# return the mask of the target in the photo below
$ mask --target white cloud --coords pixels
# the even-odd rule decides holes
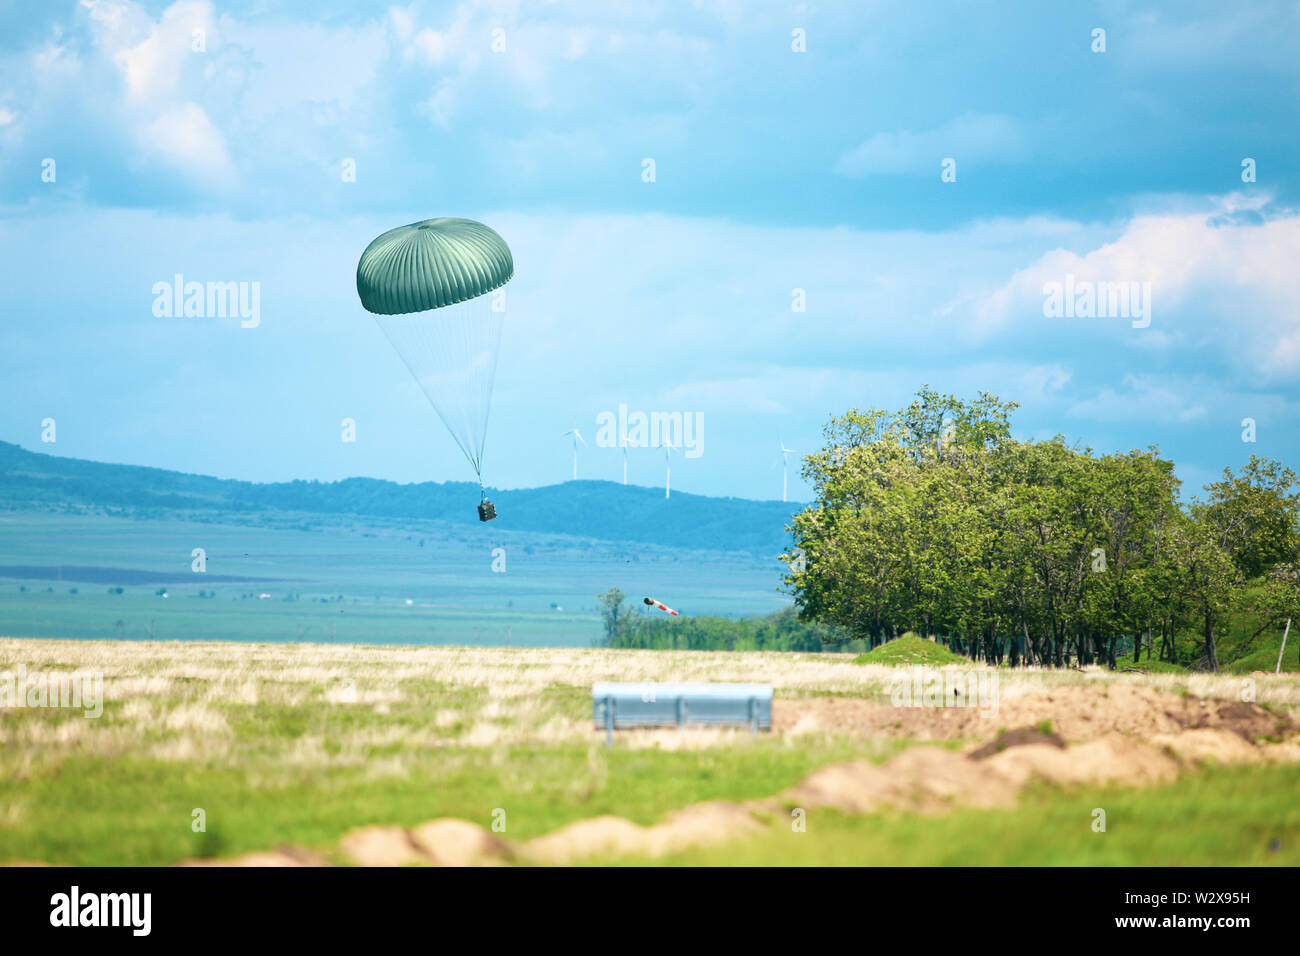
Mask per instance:
[[[1173,382],[1135,374],[1128,374],[1123,377],[1122,389],[1103,387],[1091,398],[1074,403],[1066,413],[1072,417],[1104,422],[1125,422],[1142,421],[1168,423],[1185,423],[1202,421],[1207,417],[1208,411],[1204,391],[1190,391],[1185,382]]]
[[[1065,412],[1070,418],[1091,422],[1132,423],[1153,423],[1163,425],[1188,425],[1219,430],[1219,436],[1237,437],[1242,419],[1248,417],[1256,419],[1267,437],[1278,438],[1276,426],[1285,427],[1300,414],[1300,405],[1285,396],[1258,391],[1248,387],[1236,387],[1200,374],[1171,372],[1167,373],[1130,373],[1123,375],[1118,386],[1107,385],[1093,388],[1089,396],[1070,403]]]
[[[175,107],[167,107],[142,131],[141,140],[175,167],[191,175],[226,185],[233,178],[233,166],[223,138],[201,107],[193,103],[186,103]]]
[[[415,5],[389,8],[386,27],[401,63],[430,73],[434,88],[423,100],[428,114],[437,125],[449,125],[463,101],[506,103],[535,111],[558,110],[565,118],[582,120],[594,114],[608,115],[612,103],[625,115],[630,104],[684,94],[690,99],[710,95],[725,64],[713,42],[703,37],[663,27],[666,9],[650,8],[612,18],[608,9],[573,10],[570,6],[547,6],[523,12],[513,4],[461,3],[452,11],[430,15],[417,12]],[[493,49],[496,30],[501,30],[504,52]]]
[[[751,377],[694,381],[674,386],[662,392],[660,398],[664,409],[681,410],[725,409],[746,411],[755,414],[789,414],[791,393],[781,380],[783,376],[778,374],[768,378]]]
[[[835,164],[834,171],[841,175],[853,177],[894,174],[938,175],[940,163],[948,157],[956,159],[959,175],[963,163],[968,161],[993,162],[1015,161],[1025,150],[1026,136],[1020,123],[1009,116],[968,112],[939,127],[918,132],[903,130],[877,133],[856,148],[842,155]]]
[[[147,38],[133,46],[117,49],[112,55],[122,72],[128,95],[139,100],[164,99],[180,92],[183,77],[187,70],[200,71],[204,61],[195,58],[206,55],[193,51],[194,31],[202,31],[205,45],[210,42],[215,48],[219,43],[211,4],[206,2],[187,2],[183,0],[165,9],[159,22],[151,25]],[[115,38],[121,32],[119,28],[112,31]]]
[[[122,30],[128,21],[136,20],[138,10],[135,5],[124,0],[82,0],[81,6],[86,9],[90,18],[105,29],[115,33]]]
[[[388,26],[395,45],[404,62],[430,66],[439,66],[445,63],[458,51],[467,51],[465,40],[470,18],[470,11],[465,5],[457,6],[450,25],[442,29],[435,29],[429,26],[417,26],[413,5],[407,8],[393,7],[388,10]]]
[[[1055,393],[1060,392],[1071,379],[1072,373],[1062,365],[1057,363],[1042,365],[1035,365],[1026,370],[1020,377],[1020,382],[1036,397],[1043,397]]]
[[[1300,370],[1300,315],[1294,307],[1300,296],[1300,216],[1289,214],[1271,218],[1254,214],[1239,225],[1233,216],[1265,207],[1256,198],[1226,197],[1215,203],[1212,213],[1136,216],[1118,237],[1081,255],[1059,247],[1043,254],[975,304],[976,328],[984,335],[1051,322],[1073,322],[1076,326],[1089,320],[1046,319],[1043,315],[1044,286],[1074,276],[1076,282],[1150,282],[1152,326],[1129,330],[1128,323],[1103,319],[1137,345],[1208,347],[1242,371],[1275,379]]]
[[[385,63],[393,58],[388,27],[382,18],[356,24],[303,23],[281,18],[219,15],[208,0],[180,0],[156,12],[130,0],[82,0],[78,21],[67,31],[57,25],[41,46],[18,53],[0,65],[14,68],[23,85],[4,99],[22,103],[23,123],[0,128],[9,138],[20,125],[33,131],[28,137],[75,126],[105,149],[114,165],[89,167],[106,190],[116,174],[138,182],[163,170],[176,174],[194,195],[226,198],[236,182],[244,186],[243,199],[253,205],[266,184],[287,178],[301,181],[304,170],[336,179],[342,157],[365,155],[391,126],[391,98],[372,95]]]
[[[335,104],[354,124],[373,111],[375,89],[385,62],[391,58],[389,39],[381,23],[369,23],[358,26],[325,26],[317,24],[245,23],[226,18],[221,23],[227,58],[213,64],[212,69],[237,74],[237,111],[239,123],[280,123],[295,109],[309,114],[318,104]]]
[[[164,9],[155,21],[143,6],[126,0],[82,0],[89,20],[94,51],[121,81],[118,89],[95,89],[93,105],[115,114],[144,154],[204,188],[224,189],[232,183],[235,173],[225,134],[205,103],[212,96],[212,65],[221,40],[213,8],[207,0],[179,0]],[[197,35],[203,37],[202,52],[194,50]]]

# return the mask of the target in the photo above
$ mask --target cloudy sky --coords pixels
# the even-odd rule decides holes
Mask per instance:
[[[473,474],[355,294],[355,263],[370,239],[391,226],[453,214],[487,221],[510,243],[515,261],[486,455],[485,479],[502,488],[556,483],[570,476],[569,428],[594,438],[598,414],[618,408],[702,415],[702,456],[673,464],[673,487],[715,495],[779,498],[778,436],[799,452],[816,448],[825,419],[852,406],[897,407],[923,384],[969,396],[982,389],[1022,403],[1015,422],[1022,437],[1064,434],[1102,452],[1158,444],[1193,489],[1254,452],[1300,465],[1300,8],[1293,2],[908,3],[574,2],[537,3],[138,2],[0,2],[0,438],[51,453],[259,480],[367,475],[401,480],[468,480]],[[258,282],[261,324],[245,329],[238,318],[155,316],[153,287],[179,273],[188,281]],[[1045,315],[1048,288],[1065,283],[1150,290],[1147,315]],[[618,449],[587,447],[581,477],[622,479]],[[658,452],[631,451],[632,481],[663,483]],[[357,421],[357,441],[341,441],[341,419]],[[56,443],[41,443],[45,418],[56,420]],[[1242,442],[1244,418],[1255,420],[1255,443]]]

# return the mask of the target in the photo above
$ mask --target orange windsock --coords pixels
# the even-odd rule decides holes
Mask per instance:
[[[643,600],[646,605],[655,607],[672,615],[677,616],[679,612],[668,607],[662,603],[650,597],[643,598]]]

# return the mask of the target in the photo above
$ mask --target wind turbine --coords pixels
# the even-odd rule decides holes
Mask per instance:
[[[676,451],[676,447],[669,441],[665,441],[659,446],[664,449],[665,455],[666,470],[665,489],[665,498],[670,498],[670,486],[671,466],[670,455]]]
[[[573,436],[573,480],[577,481],[578,475],[578,447],[579,443],[586,444],[576,427],[560,437]]]
[[[787,503],[788,477],[788,455],[795,452],[785,446],[782,440],[778,436],[783,472],[783,488],[782,501]]]
[[[626,436],[623,436],[620,440],[620,445],[622,449],[623,457],[623,485],[626,486],[628,482],[628,454],[627,450],[630,444]]]

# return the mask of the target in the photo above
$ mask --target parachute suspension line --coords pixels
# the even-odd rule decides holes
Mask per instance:
[[[487,425],[504,316],[492,310],[491,295],[486,295],[428,312],[376,316],[379,325],[429,401],[482,483],[482,468]]]

